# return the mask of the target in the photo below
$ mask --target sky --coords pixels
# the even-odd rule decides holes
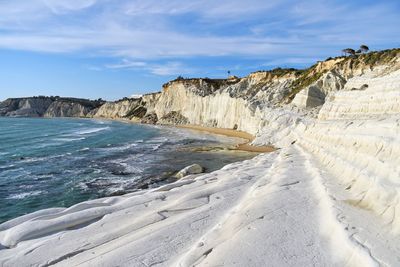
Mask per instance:
[[[400,47],[400,0],[320,0],[141,0],[0,0],[0,99],[38,95],[54,95],[113,100],[131,95],[159,91],[162,84],[178,76],[220,78],[227,77],[228,69],[233,75],[244,76],[254,71],[285,67],[305,68],[320,60],[340,55],[343,48],[357,48],[364,43],[374,50]]]

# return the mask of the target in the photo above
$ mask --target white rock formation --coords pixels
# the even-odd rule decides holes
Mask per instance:
[[[127,100],[123,100],[114,102],[108,102],[101,106],[98,110],[94,115],[95,118],[113,118],[111,119],[123,118],[127,117],[132,110],[136,108],[139,104],[140,100],[132,99],[125,99]]]
[[[104,102],[100,101],[94,101],[83,99],[71,98],[38,96],[40,97],[14,98],[8,99],[0,103],[0,116],[17,117],[84,117],[98,108]]]
[[[400,74],[398,61],[387,66],[363,66],[352,69],[351,61],[335,60],[317,64],[315,71],[330,71],[335,64],[342,64],[337,74],[345,79],[345,84],[336,85],[339,81],[325,76],[315,83],[326,98],[316,118],[317,109],[310,110],[282,104],[288,86],[294,77],[290,75],[271,81],[266,73],[259,73],[231,84],[216,87],[212,84],[187,84],[183,81],[170,82],[161,94],[151,96],[149,112],[156,112],[159,117],[177,110],[193,124],[231,128],[237,125],[239,129],[256,134],[255,144],[273,144],[280,149],[272,153],[260,155],[251,160],[228,165],[218,171],[185,179],[157,188],[120,196],[87,201],[68,208],[49,209],[26,215],[0,225],[0,266],[11,266],[194,266],[400,266],[400,242],[400,194]],[[280,100],[268,101],[265,97],[270,94]]]
[[[193,164],[191,165],[186,167],[178,172],[175,176],[177,178],[182,178],[188,175],[193,174],[199,174],[203,172],[203,167],[198,164]]]
[[[55,101],[48,107],[46,111],[43,115],[45,117],[84,117],[94,108],[92,107],[88,107],[83,105],[79,103],[67,102],[59,101]]]
[[[400,69],[387,75],[373,78],[374,77],[363,76],[350,79],[346,85],[345,90],[339,92],[331,96],[328,103],[322,107],[319,117],[321,119],[354,119],[369,118],[372,116],[377,116],[393,114],[399,114],[400,110],[400,92],[399,88],[400,80]],[[358,90],[364,86],[365,90]]]
[[[335,71],[330,71],[322,76],[319,80],[303,90],[298,93],[293,100],[293,104],[299,107],[304,108],[311,108],[323,105],[325,101],[326,96],[330,93],[335,92],[341,90],[345,86],[346,80]]]

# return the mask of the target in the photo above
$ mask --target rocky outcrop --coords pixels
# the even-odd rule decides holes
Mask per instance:
[[[31,97],[27,98],[14,98],[8,99],[0,103],[0,116],[19,117],[41,117],[46,111],[53,101],[51,98],[45,97]]]
[[[152,112],[147,114],[142,118],[140,122],[146,124],[156,124],[158,121],[158,117],[156,113]]]
[[[340,57],[320,62],[305,70],[296,78],[291,86],[291,92],[287,98],[287,102],[293,101],[296,106],[304,108],[311,108],[316,106],[320,106],[324,103],[327,96],[330,92],[338,91],[343,89],[348,80],[354,77],[359,77],[366,76],[370,78],[382,76],[400,69],[400,49],[387,50],[359,55],[355,57]]]
[[[162,117],[158,122],[158,123],[163,124],[170,124],[175,125],[188,124],[189,122],[189,120],[185,117],[178,111],[171,111],[171,112]]]
[[[331,70],[325,74],[318,80],[295,95],[295,96],[292,102],[295,105],[302,108],[312,108],[323,105],[326,97],[329,93],[341,90],[343,89],[345,84],[346,84],[346,80],[339,74],[335,70]]]
[[[0,116],[17,117],[85,117],[89,113],[104,103],[103,101],[93,101],[84,99],[53,97],[41,97],[17,98],[8,99],[0,103]]]
[[[74,102],[62,101],[54,101],[49,107],[46,111],[43,116],[46,117],[84,117],[92,110],[91,107],[82,105],[82,104]]]
[[[180,114],[180,118],[177,122],[182,122],[182,117],[186,123],[215,127],[236,129],[248,132],[254,134],[263,126],[262,116],[261,112],[265,107],[277,105],[285,96],[288,92],[290,83],[295,79],[296,70],[291,69],[287,70],[277,69],[279,70],[259,72],[251,74],[247,77],[240,79],[217,80],[205,79],[183,79],[172,81],[167,84],[165,84],[156,104],[154,110],[158,118],[168,118],[172,115]]]
[[[253,73],[247,77],[228,81],[204,79],[179,79],[166,84],[161,93],[144,96],[139,100],[110,104],[94,113],[127,117],[132,112],[139,114],[146,112],[141,121],[150,123],[181,122],[228,128],[237,128],[257,135],[252,144],[273,144],[281,149],[257,156],[253,159],[228,165],[218,171],[199,176],[195,175],[149,190],[138,191],[127,195],[92,200],[67,208],[48,209],[25,215],[0,225],[0,265],[18,266],[60,264],[64,266],[89,265],[153,265],[178,266],[209,265],[263,266],[267,262],[275,266],[297,265],[340,266],[399,266],[400,244],[398,240],[400,229],[400,190],[399,179],[400,167],[400,57],[398,49],[352,57],[331,59],[319,63],[304,71],[278,69],[273,71]],[[188,166],[177,177],[200,172],[201,166]],[[1,110],[7,110],[17,104],[10,101]]]
[[[387,75],[375,77],[370,74],[349,79],[343,91],[332,94],[327,102],[322,108],[319,114],[319,119],[360,119],[367,117],[394,114],[400,114],[400,93],[399,89],[400,79],[400,69]]]
[[[178,78],[163,85],[162,91],[158,93],[148,94],[135,98],[126,98],[113,102],[83,101],[76,99],[48,98],[44,97],[16,99],[8,99],[0,104],[0,116],[39,116],[56,117],[63,116],[126,119],[144,123],[177,124],[192,124],[241,130],[255,135],[261,133],[271,132],[271,136],[277,136],[275,130],[286,126],[275,125],[277,120],[291,122],[300,114],[307,114],[313,117],[317,116],[318,111],[330,98],[335,97],[349,99],[357,94],[348,91],[368,91],[369,81],[397,71],[400,67],[400,48],[386,51],[374,52],[353,57],[342,57],[332,58],[319,62],[306,70],[286,69],[276,69],[268,71],[258,71],[243,78],[233,77],[226,79],[211,79],[207,78],[193,79]],[[325,113],[337,112],[332,101],[328,101],[332,104],[325,105],[320,116],[332,116]],[[360,100],[366,103],[358,108],[366,109],[365,105],[369,105],[366,95]],[[392,105],[389,99],[376,102]]]
[[[98,118],[124,119],[131,119],[133,120],[142,118],[146,113],[147,109],[144,103],[141,98],[133,99],[126,98],[121,100],[113,102],[108,102],[101,106],[93,116],[93,117]]]
[[[177,178],[182,178],[189,175],[194,174],[199,174],[203,172],[203,167],[198,164],[193,164],[191,165],[186,167],[180,171],[174,176]]]

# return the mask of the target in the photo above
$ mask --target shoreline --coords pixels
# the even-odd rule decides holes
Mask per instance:
[[[147,124],[132,120],[123,118],[116,118],[94,117],[36,117],[38,118],[51,119],[55,118],[68,119],[85,119],[113,121],[124,123],[138,124],[140,125],[173,127],[192,130],[196,131],[205,132],[212,134],[221,135],[229,137],[239,138],[247,140],[243,143],[236,144],[232,150],[236,150],[248,152],[261,153],[269,153],[277,150],[277,148],[270,146],[254,146],[250,144],[256,137],[246,132],[231,129],[223,128],[209,127],[189,124],[185,125],[161,124]]]
[[[231,137],[244,139],[247,140],[243,143],[237,144],[233,150],[239,150],[248,152],[267,153],[275,151],[277,149],[271,146],[254,146],[250,144],[255,138],[254,136],[246,132],[223,128],[208,127],[196,125],[174,125],[174,127],[193,130],[203,132]]]
[[[222,135],[224,136],[238,138],[246,140],[245,142],[236,144],[231,150],[235,150],[248,152],[261,153],[269,153],[277,150],[277,148],[270,146],[254,146],[250,144],[255,138],[255,136],[249,133],[232,129],[225,128],[209,127],[197,125],[189,124],[182,125],[166,124],[154,124],[157,126],[172,127],[192,130],[197,131],[204,132],[217,135]],[[128,119],[118,118],[90,118],[93,119],[103,119],[122,122],[135,124],[146,125],[153,125],[151,124],[145,124],[138,121],[133,121]]]
[[[259,155],[253,150],[249,150],[241,149],[238,147],[246,145],[250,138],[254,138],[253,136],[247,133],[226,129],[202,127],[198,126],[195,132],[188,131],[186,130],[194,130],[195,129],[189,129],[185,130],[192,136],[197,137],[202,137],[202,135],[206,135],[205,132],[210,133],[209,137],[212,141],[215,137],[218,143],[217,145],[212,144],[209,146],[211,150],[201,150],[209,147],[203,143],[208,139],[201,141],[199,145],[193,146],[185,150],[181,149],[176,149],[176,153],[185,153],[189,152],[198,155],[202,155],[194,158],[186,158],[192,161],[172,171],[170,176],[163,175],[167,172],[160,172],[154,175],[154,177],[163,177],[158,180],[153,178],[148,184],[145,179],[136,185],[138,190],[143,190],[142,186],[145,185],[150,186],[147,188],[156,188],[161,186],[161,182],[165,182],[169,179],[174,177],[174,174],[191,165],[196,163],[201,165],[204,170],[203,174],[210,173],[221,169],[232,162],[230,162],[234,156],[225,156],[229,159],[225,162],[215,163],[224,158],[224,156],[219,155],[215,157],[213,163],[202,162],[200,158],[210,157],[193,152],[205,152],[212,151],[223,152],[227,155],[233,155],[238,158],[233,162],[241,162]],[[116,122],[119,124],[123,124],[130,128],[132,126],[136,125],[139,127],[148,128],[165,129],[163,130],[174,129],[178,132],[183,132],[185,131],[184,127],[180,127],[176,125],[150,124],[146,124],[122,118],[105,118],[61,117],[35,117],[34,120],[48,120],[93,121],[102,121],[110,123]],[[125,191],[125,189],[121,189],[117,194],[113,195],[114,194],[99,196],[97,196],[93,199],[115,196],[118,194],[125,195],[133,192],[131,191]],[[216,138],[215,135],[235,137],[231,142],[226,142],[226,144],[218,138]],[[33,119],[30,117],[1,117],[8,119]],[[48,207],[44,207],[35,211],[29,211],[27,214],[49,208],[58,207],[58,205]],[[90,199],[84,199],[79,202],[67,205],[67,207],[70,207],[89,200]],[[12,217],[4,222],[0,220],[0,224],[17,218],[24,215],[19,215],[16,217]],[[162,136],[168,136],[167,131],[162,131]],[[175,182],[171,180],[165,183],[169,184]],[[243,157],[248,154],[252,155],[248,158]],[[204,134],[199,133],[201,128],[203,133]],[[105,127],[96,125],[95,127]],[[246,143],[242,144],[244,139]],[[254,152],[252,153],[244,153],[246,152]]]

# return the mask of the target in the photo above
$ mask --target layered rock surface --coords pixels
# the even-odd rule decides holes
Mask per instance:
[[[90,112],[95,110],[105,102],[103,101],[93,101],[84,99],[40,96],[41,97],[15,98],[8,99],[0,103],[0,116],[17,117],[86,117]]]
[[[146,111],[145,118],[176,123],[183,120],[187,123],[244,130],[257,135],[254,144],[272,144],[281,149],[272,153],[259,155],[254,159],[229,165],[218,171],[203,175],[187,176],[176,182],[154,189],[121,196],[88,201],[69,208],[55,208],[26,215],[0,225],[0,264],[6,266],[48,265],[69,266],[83,265],[130,266],[399,266],[400,200],[400,63],[398,49],[350,58],[333,59],[319,63],[304,72],[293,70],[254,73],[245,78],[227,81],[202,79],[176,80],[165,85],[162,92],[140,100]],[[122,109],[116,116],[126,117],[130,113]]]

